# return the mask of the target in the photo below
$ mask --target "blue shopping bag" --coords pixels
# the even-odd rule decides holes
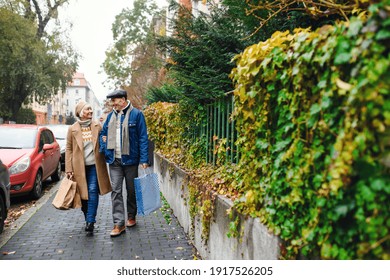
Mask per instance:
[[[134,181],[135,191],[136,195],[137,211],[138,215],[143,216],[147,215],[157,210],[161,207],[160,191],[157,174],[155,173],[151,173],[135,178]]]

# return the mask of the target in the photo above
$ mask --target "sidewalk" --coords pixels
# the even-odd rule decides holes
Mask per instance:
[[[168,224],[160,210],[145,217],[137,216],[137,225],[132,228],[127,228],[125,233],[117,237],[112,238],[109,234],[113,226],[111,208],[110,194],[100,196],[97,220],[93,236],[86,236],[84,229],[85,224],[83,215],[80,209],[75,209],[64,211],[55,209],[51,203],[58,188],[58,184],[48,193],[46,200],[33,211],[30,218],[22,223],[13,235],[5,232],[0,235],[0,260],[106,260],[128,260],[132,259],[149,260],[174,260],[178,259],[192,260],[196,252],[176,218],[172,216],[172,221]]]

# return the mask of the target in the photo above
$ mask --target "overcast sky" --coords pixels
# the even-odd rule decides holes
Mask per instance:
[[[78,72],[83,73],[90,84],[92,89],[99,100],[103,100],[112,89],[104,87],[102,84],[106,78],[106,74],[98,74],[102,71],[101,66],[105,58],[105,52],[112,43],[112,36],[111,27],[116,15],[120,13],[126,7],[133,8],[133,0],[71,0],[69,5],[62,11],[60,11],[60,15],[73,23],[73,27],[71,34],[72,45],[81,53],[83,57],[79,64]],[[166,0],[154,0],[161,7],[166,6]]]

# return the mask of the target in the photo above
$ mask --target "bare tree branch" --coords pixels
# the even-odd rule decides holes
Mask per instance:
[[[254,0],[245,0],[249,7],[246,12],[246,14],[256,17],[260,22],[259,27],[250,35],[247,37],[251,37],[267,24],[271,19],[284,12],[293,11],[303,11],[310,16],[317,19],[323,17],[327,17],[333,14],[338,14],[348,21],[348,17],[355,11],[364,10],[372,3],[376,2],[376,0],[369,0],[367,1],[357,0],[287,0],[262,1],[254,4]],[[258,15],[259,12],[264,12],[268,15],[265,17]]]

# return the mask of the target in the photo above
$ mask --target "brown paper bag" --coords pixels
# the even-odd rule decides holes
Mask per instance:
[[[80,193],[79,192],[77,186],[76,187],[76,191],[72,205],[71,209],[72,208],[81,208],[82,206]]]
[[[76,182],[73,181],[69,179],[65,176],[61,182],[61,184],[55,197],[52,203],[53,206],[58,209],[63,210],[67,210],[71,208],[73,208],[74,203],[77,205],[77,199],[76,197],[76,202],[73,200],[75,200],[76,192],[78,193],[76,189],[77,187]],[[80,195],[78,195],[78,199],[80,199]],[[81,201],[79,201],[80,206],[81,205]]]

